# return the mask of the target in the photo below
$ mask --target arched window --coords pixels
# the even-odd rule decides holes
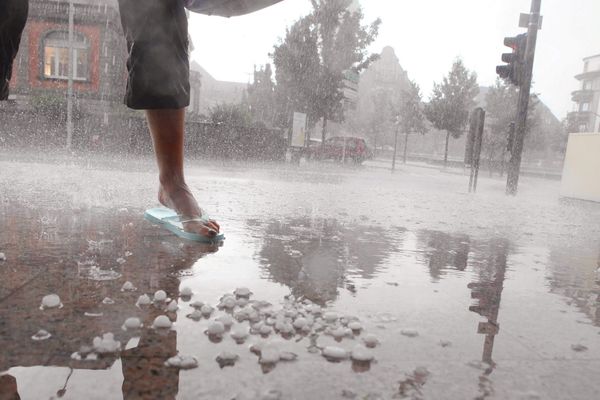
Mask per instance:
[[[58,79],[68,79],[68,61],[69,57],[68,52],[69,47],[68,32],[62,31],[54,31],[45,36],[43,44],[43,74],[45,78]],[[80,34],[73,33],[73,76],[75,80],[87,80],[89,73],[89,43],[86,37]]]

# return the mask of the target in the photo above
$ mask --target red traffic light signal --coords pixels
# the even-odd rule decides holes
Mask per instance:
[[[509,81],[514,85],[519,86],[522,84],[525,58],[525,49],[527,41],[527,34],[521,34],[515,37],[504,37],[504,45],[512,49],[512,53],[503,53],[501,57],[502,61],[508,64],[504,65],[500,65],[496,67],[496,73],[502,78]]]

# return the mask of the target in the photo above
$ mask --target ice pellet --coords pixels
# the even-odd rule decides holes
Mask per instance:
[[[265,364],[272,364],[277,363],[280,359],[280,354],[279,350],[276,345],[271,344],[267,344],[262,347],[261,351],[261,355],[258,363]]]
[[[360,344],[357,344],[353,349],[351,354],[351,358],[356,361],[366,362],[367,361],[372,361],[374,357],[371,351],[364,346]]]
[[[197,309],[199,309],[205,304],[201,301],[196,301],[192,303],[191,302],[190,306]]]
[[[347,358],[348,357],[348,353],[343,349],[339,347],[333,346],[326,346],[322,351],[322,355],[327,358],[333,360],[342,360]]]
[[[84,316],[89,317],[99,317],[103,316],[103,313],[101,312],[84,312]]]
[[[42,309],[51,308],[57,308],[62,306],[62,304],[59,296],[55,294],[50,294],[45,296],[44,296],[42,300],[41,307]]]
[[[121,289],[121,291],[135,291],[136,289],[134,285],[130,281],[126,281],[123,285]]]
[[[308,322],[306,318],[300,317],[296,319],[293,324],[294,328],[299,329],[301,329],[308,325]]]
[[[361,323],[357,321],[353,321],[348,324],[348,328],[352,330],[354,332],[360,332],[363,328]]]
[[[206,304],[201,307],[200,311],[204,317],[205,317],[209,318],[213,311],[214,310],[212,306]]]
[[[413,329],[403,329],[402,331],[401,329],[401,334],[404,336],[413,338],[418,336],[419,335],[418,331],[417,331]]]
[[[136,317],[131,317],[126,319],[123,325],[123,328],[127,330],[132,330],[139,329],[142,325],[142,323],[140,319]]]
[[[234,297],[230,296],[229,296],[222,299],[220,305],[219,303],[219,308],[223,308],[231,310],[232,309],[236,306],[236,300]]]
[[[248,328],[244,325],[240,324],[237,324],[232,327],[231,332],[230,334],[233,339],[237,341],[241,341],[247,338],[249,334],[248,332]]]
[[[94,351],[101,354],[108,353],[114,353],[120,350],[121,345],[119,341],[114,340],[114,335],[110,332],[105,334],[101,337],[95,337],[93,340],[93,345]]]
[[[270,334],[272,332],[272,328],[270,326],[266,325],[262,325],[259,330],[259,332],[260,334],[265,336]]]
[[[168,312],[174,312],[178,310],[178,305],[177,301],[173,300],[168,304],[167,309]]]
[[[187,317],[193,320],[197,321],[201,320],[203,316],[200,310],[196,309],[191,313],[187,315]]]
[[[151,304],[151,300],[149,296],[145,294],[139,296],[138,301],[137,299],[136,305],[140,306],[141,305],[147,305]]]
[[[239,358],[237,354],[226,351],[222,351],[216,358],[216,360],[220,367],[223,368],[227,366],[233,366],[235,363]]]
[[[172,324],[168,317],[164,315],[161,315],[156,317],[154,321],[152,326],[157,329],[165,329],[169,328],[173,325]]]
[[[248,288],[244,287],[240,287],[235,290],[234,293],[237,297],[250,297],[252,293]]]
[[[169,367],[183,369],[192,369],[198,367],[198,361],[195,357],[178,355],[173,357],[172,357],[165,361],[165,365]]]
[[[363,341],[367,347],[371,348],[375,347],[380,343],[378,338],[374,335],[372,334],[368,334],[363,337]]]
[[[225,331],[225,327],[223,323],[219,321],[215,321],[208,326],[207,333],[210,335],[217,336],[221,336]]]
[[[341,339],[347,336],[351,335],[351,331],[348,329],[340,326],[330,331],[330,334],[336,339]]]
[[[280,360],[283,361],[289,362],[291,361],[295,361],[298,357],[298,355],[294,353],[290,352],[280,352]]]
[[[233,325],[234,321],[233,317],[230,317],[232,316],[226,314],[226,315],[219,316],[216,320],[222,323],[226,329],[230,328]]]
[[[338,317],[337,313],[333,312],[328,312],[324,314],[324,318],[327,323],[331,323],[335,322],[338,318]]]
[[[154,300],[158,302],[163,302],[165,301],[167,297],[166,292],[162,290],[159,290],[154,293]]]
[[[0,253],[0,261],[6,261],[7,259],[5,254],[1,252]]]
[[[180,290],[180,295],[184,297],[191,297],[193,294],[193,292],[191,288],[186,286]]]
[[[40,341],[49,339],[52,335],[48,332],[46,330],[40,329],[39,331],[34,334],[31,338],[35,341]]]
[[[109,305],[111,305],[115,303],[115,301],[108,297],[106,297],[102,300],[102,304]]]

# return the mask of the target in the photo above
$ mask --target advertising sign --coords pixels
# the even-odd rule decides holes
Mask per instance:
[[[292,147],[304,147],[306,142],[306,121],[307,117],[306,114],[294,112],[292,133],[291,144]]]

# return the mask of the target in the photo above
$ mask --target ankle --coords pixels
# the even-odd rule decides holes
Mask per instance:
[[[181,188],[187,187],[184,177],[180,174],[161,174],[159,177],[159,181],[161,186],[164,190],[169,191]]]

